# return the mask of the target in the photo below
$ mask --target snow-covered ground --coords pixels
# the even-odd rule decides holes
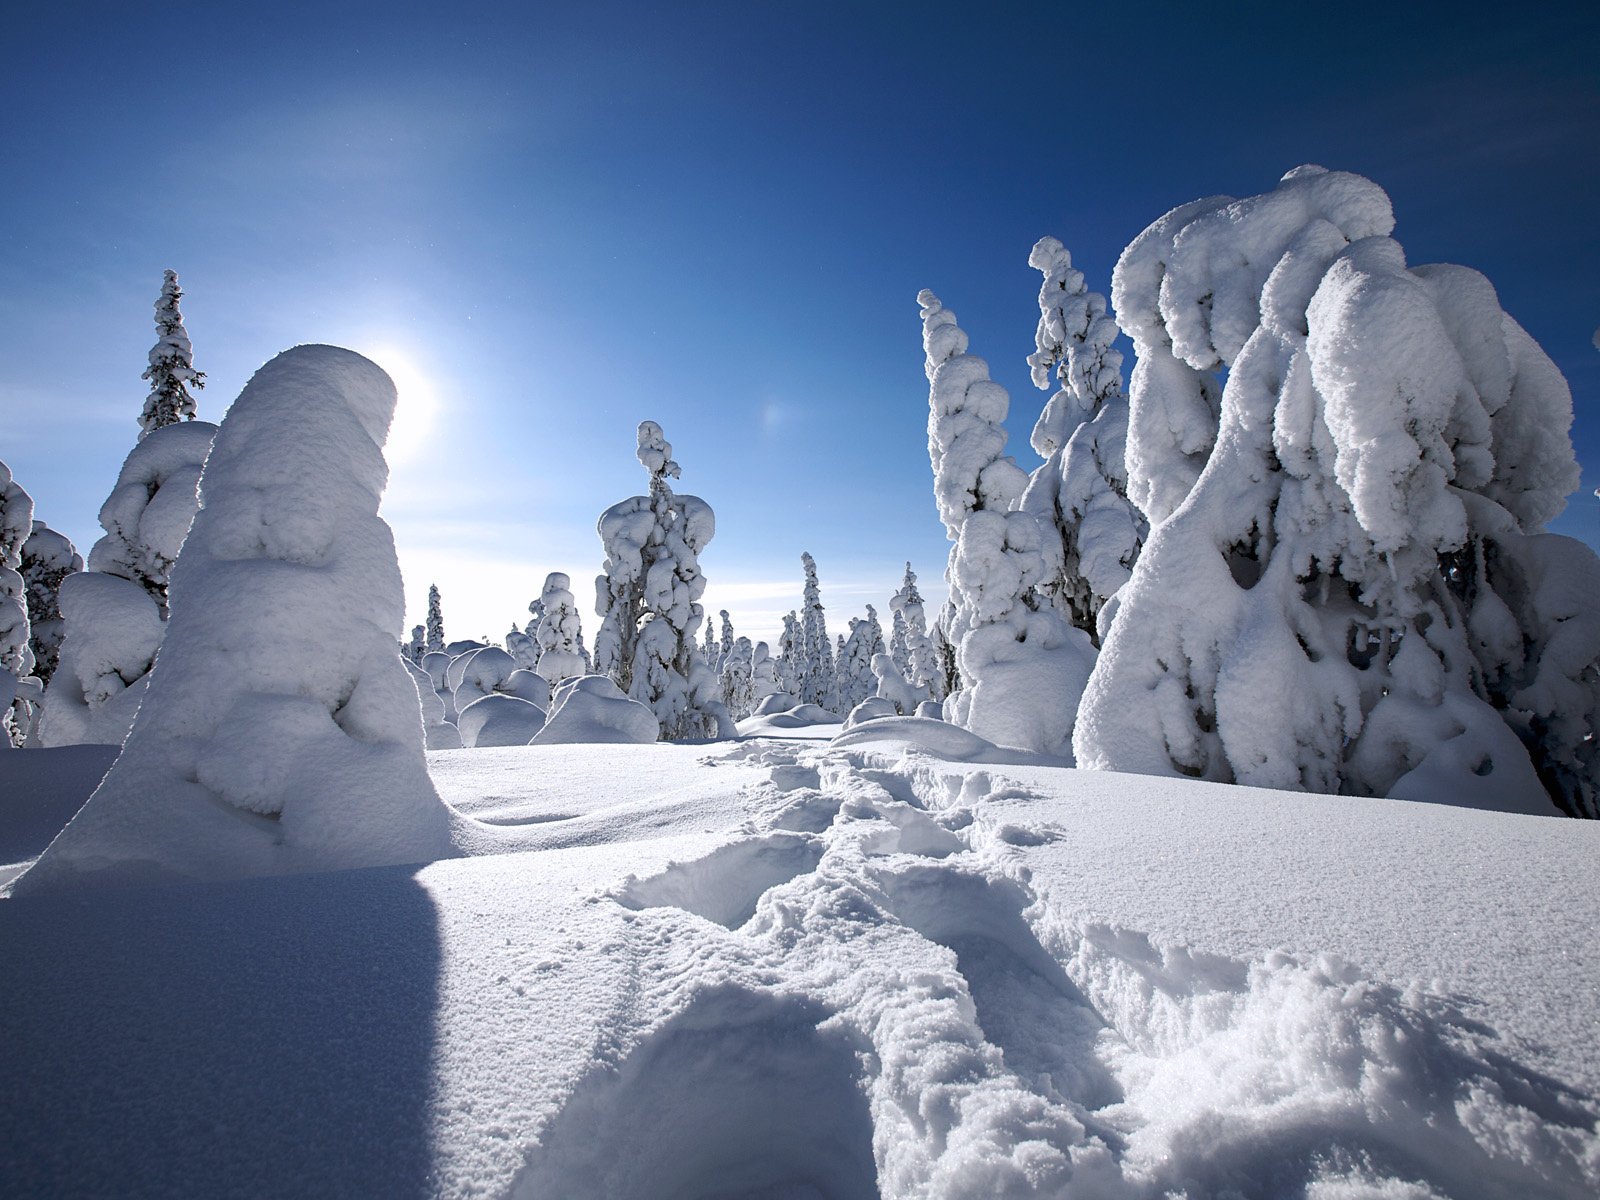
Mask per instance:
[[[1106,1196],[1593,1196],[1600,1187],[1600,970],[1596,824],[1393,801],[1314,796],[1043,766],[902,720],[823,741],[824,726],[707,745],[561,745],[431,752],[429,767],[469,856],[423,865],[19,899],[0,904],[0,1190],[17,1195],[693,1197]],[[77,748],[0,755],[0,858],[24,865],[93,786],[111,753]]]

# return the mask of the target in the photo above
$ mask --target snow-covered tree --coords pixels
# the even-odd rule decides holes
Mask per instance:
[[[944,679],[933,644],[929,639],[922,597],[916,585],[917,576],[907,561],[902,586],[889,600],[895,623],[903,644],[903,660],[897,657],[894,662],[909,685],[923,692],[923,698],[942,699]]]
[[[567,679],[585,674],[583,657],[579,652],[581,625],[576,599],[570,589],[570,577],[564,573],[554,572],[547,576],[541,595],[543,614],[536,636],[540,654],[535,670],[554,687]]]
[[[427,651],[426,628],[422,625],[415,625],[412,630],[410,639],[404,648],[403,652],[406,658],[411,662],[419,665],[423,656]]]
[[[89,551],[87,569],[125,578],[142,586],[165,616],[170,575],[198,506],[198,482],[217,428],[209,422],[192,421],[147,432],[128,456],[98,517],[105,534]]]
[[[279,355],[258,370],[227,414],[207,463],[202,504],[172,580],[172,612],[165,645],[122,753],[87,804],[15,887],[17,895],[128,879],[236,877],[426,861],[450,855],[448,812],[428,779],[418,695],[395,639],[405,611],[392,533],[377,513],[387,473],[381,447],[394,412],[395,387],[378,367],[353,352],[326,346],[301,346]]]
[[[728,656],[733,652],[735,645],[735,636],[728,610],[719,610],[720,624],[720,635],[716,650],[716,663],[719,674]]]
[[[784,615],[777,662],[777,676],[781,692],[798,697],[803,641],[798,613],[792,610]]]
[[[705,625],[703,642],[701,646],[701,652],[703,660],[709,669],[716,672],[719,668],[721,653],[715,630],[711,622],[707,621]]]
[[[838,705],[835,647],[827,632],[824,607],[820,599],[820,587],[815,560],[807,551],[801,557],[805,578],[799,629],[799,641],[794,693],[799,701],[832,710]]]
[[[930,394],[929,448],[939,512],[954,545],[947,573],[951,596],[944,635],[954,649],[960,686],[944,703],[947,718],[997,743],[1051,753],[1067,752],[1078,700],[1095,654],[1087,635],[1070,627],[1051,603],[1050,588],[1061,570],[1062,548],[1054,529],[1033,512],[1018,509],[1028,478],[1003,451],[1007,436],[1003,423],[1010,404],[1006,390],[991,379],[985,361],[967,352],[968,338],[933,292],[919,293]]]
[[[445,636],[440,591],[435,583],[429,587],[426,621],[426,635],[425,648],[427,652],[443,651],[445,644]]]
[[[615,680],[620,689],[655,712],[666,740],[730,735],[732,725],[718,695],[720,683],[700,659],[694,639],[705,616],[699,600],[706,586],[697,557],[715,534],[712,508],[698,497],[674,493],[667,479],[681,476],[659,424],[645,420],[638,427],[638,458],[650,476],[649,495],[631,497],[604,511],[597,529],[606,553],[604,573],[596,579],[597,611],[603,619],[595,646],[595,666]]]
[[[66,576],[59,588],[62,634],[57,665],[45,694],[38,739],[44,747],[84,743],[121,744],[142,698],[167,617],[169,580],[199,506],[198,483],[218,426],[198,420],[164,426],[144,435],[129,454],[98,517],[105,533],[88,552],[87,570]]]
[[[7,747],[22,745],[32,724],[32,704],[23,696],[22,680],[33,680],[34,657],[25,582],[22,571],[24,547],[33,525],[33,500],[14,479],[9,468],[0,461],[0,676],[4,676],[4,692],[0,694],[0,743]]]
[[[848,713],[864,700],[876,694],[878,682],[872,667],[874,657],[885,652],[885,645],[875,608],[868,604],[865,618],[852,618],[849,623],[850,631],[839,656],[837,668],[839,703],[840,711]]]
[[[41,682],[47,684],[56,667],[64,631],[59,596],[61,586],[66,577],[83,570],[84,563],[69,538],[36,519],[22,549],[20,571],[23,578],[30,626],[30,641],[34,659],[34,674]]]
[[[752,653],[751,684],[751,706],[752,710],[769,696],[784,692],[780,678],[778,665],[772,657],[767,643],[763,641],[755,644]]]
[[[891,703],[899,715],[916,715],[919,705],[927,699],[925,690],[909,684],[889,653],[880,653],[872,656],[871,669],[875,682],[875,696]]]
[[[148,354],[148,365],[141,378],[150,381],[151,389],[140,417],[141,439],[157,429],[196,417],[196,402],[188,389],[203,390],[205,375],[193,368],[192,347],[178,307],[182,294],[175,271],[165,270],[163,287],[154,307],[158,338]]]
[[[753,690],[754,649],[748,637],[740,637],[735,640],[727,655],[723,656],[720,681],[722,695],[732,720],[742,720],[749,715],[754,706]]]
[[[1407,267],[1384,191],[1358,175],[1300,167],[1264,196],[1199,200],[1159,219],[1124,251],[1113,281],[1114,307],[1136,347],[1128,443],[1129,491],[1154,522],[1087,692],[1075,742],[1080,763],[1111,770],[1183,774],[1277,788],[1401,795],[1431,794],[1497,806],[1537,806],[1542,787],[1569,812],[1597,815],[1593,719],[1600,710],[1600,627],[1591,598],[1600,587],[1600,564],[1582,544],[1541,532],[1578,479],[1570,442],[1571,398],[1560,372],[1500,305],[1489,281],[1464,267]]]
[[[1032,474],[1021,505],[1052,523],[1063,543],[1061,572],[1048,588],[1057,607],[1070,622],[1096,638],[1098,617],[1107,600],[1126,582],[1148,529],[1142,515],[1128,502],[1124,453],[1127,430],[1127,404],[1122,392],[1122,354],[1112,346],[1118,331],[1101,295],[1088,290],[1082,273],[1072,267],[1070,255],[1058,240],[1046,236],[1035,245],[1028,262],[1043,273],[1035,353],[1028,358],[1035,386],[1047,391],[1054,370],[1058,386],[1034,427],[1031,442],[1046,463]]]

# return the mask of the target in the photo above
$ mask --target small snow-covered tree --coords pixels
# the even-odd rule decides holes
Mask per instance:
[[[178,306],[182,295],[175,272],[166,269],[161,292],[155,304],[155,316],[158,338],[148,355],[148,366],[141,378],[150,381],[151,387],[140,418],[141,438],[158,429],[196,416],[196,403],[188,388],[203,390],[205,375],[193,368],[192,347]]]
[[[904,662],[895,658],[896,665],[909,685],[923,691],[923,698],[943,699],[943,676],[934,647],[928,635],[922,597],[916,585],[917,577],[908,561],[901,588],[891,597],[890,606],[894,616],[894,623],[902,638]]]
[[[130,452],[98,517],[105,532],[87,554],[87,570],[67,576],[58,589],[63,631],[57,663],[46,692],[39,730],[40,744],[49,747],[83,743],[121,744],[139,706],[167,618],[169,580],[199,506],[198,483],[218,426],[198,420],[164,426],[146,434]]]
[[[1007,437],[1003,423],[1010,404],[1006,390],[991,379],[985,361],[967,352],[968,338],[933,292],[919,293],[929,389],[929,449],[939,513],[954,544],[947,573],[951,596],[944,635],[954,649],[960,686],[945,702],[947,718],[997,743],[1051,753],[1067,753],[1078,701],[1095,653],[1087,635],[1070,628],[1051,602],[1050,588],[1061,570],[1061,543],[1054,530],[1035,513],[1018,509],[1028,478],[1003,451]]]
[[[547,576],[541,595],[543,614],[536,636],[540,654],[535,670],[553,686],[584,673],[583,657],[579,652],[581,625],[576,599],[570,589],[570,577],[564,573],[554,572]]]
[[[703,659],[708,668],[714,671],[718,670],[721,656],[720,647],[712,623],[708,621],[705,624],[704,637],[701,649]]]
[[[727,655],[722,657],[721,692],[732,719],[741,720],[749,715],[754,705],[753,688],[754,648],[748,638],[741,636],[735,640]]]
[[[440,592],[436,584],[431,584],[429,589],[426,622],[426,633],[425,648],[426,652],[441,652],[445,646],[445,635]]]
[[[871,668],[876,684],[874,695],[891,703],[899,715],[916,715],[919,705],[927,699],[925,691],[909,684],[889,653],[880,653],[873,656]]]
[[[801,557],[805,578],[799,630],[799,644],[794,693],[799,701],[832,710],[838,705],[835,647],[827,632],[824,607],[820,599],[820,587],[815,560],[807,551]]]
[[[779,652],[777,662],[777,675],[781,692],[793,696],[798,696],[803,644],[800,621],[797,613],[792,610],[783,616],[783,626],[779,641]]]
[[[780,678],[778,665],[772,657],[767,643],[763,641],[755,644],[752,654],[751,685],[751,705],[753,709],[769,696],[780,693],[784,691]]]
[[[21,746],[32,723],[32,707],[19,686],[22,680],[33,678],[34,657],[25,582],[22,571],[24,547],[33,525],[33,501],[27,492],[16,483],[9,468],[0,461],[0,675],[5,675],[4,692],[0,694],[0,742],[7,746]]]
[[[427,653],[426,634],[425,626],[418,625],[413,627],[410,640],[406,645],[403,652],[406,658],[413,663],[419,665],[424,654]]]
[[[1063,543],[1061,571],[1048,588],[1057,607],[1070,622],[1097,639],[1097,619],[1107,600],[1126,582],[1148,528],[1142,516],[1128,500],[1124,456],[1127,428],[1127,404],[1122,392],[1121,353],[1112,346],[1118,331],[1101,294],[1088,291],[1083,274],[1072,267],[1070,254],[1056,238],[1044,237],[1034,247],[1028,262],[1043,273],[1035,352],[1028,360],[1036,387],[1049,389],[1052,369],[1059,384],[1032,431],[1032,447],[1048,461],[1032,474],[1021,505],[1052,523]]]
[[[700,660],[694,638],[705,616],[699,601],[706,585],[697,558],[716,532],[713,510],[699,497],[675,494],[667,480],[681,476],[659,424],[645,420],[638,427],[638,458],[650,476],[649,495],[631,497],[604,511],[597,528],[606,551],[605,572],[596,580],[597,612],[603,617],[594,652],[597,669],[609,674],[630,697],[646,705],[656,714],[665,740],[727,736],[733,728],[718,694],[719,682]]]
[[[166,642],[121,755],[79,814],[14,887],[18,895],[129,880],[222,878],[421,862],[451,855],[448,812],[428,779],[418,692],[401,659],[396,636],[405,611],[392,533],[377,513],[387,474],[381,447],[394,412],[395,387],[378,367],[353,352],[326,346],[299,346],[260,367],[227,414],[205,469],[202,505],[175,572]]]
[[[877,693],[877,681],[872,664],[875,656],[885,652],[885,645],[875,608],[868,604],[865,617],[850,619],[850,632],[839,657],[837,670],[840,711],[848,713],[864,700]]]
[[[1385,192],[1361,176],[1302,166],[1263,196],[1195,201],[1158,220],[1124,251],[1112,283],[1116,310],[1139,355],[1130,395],[1129,491],[1154,521],[1087,692],[1075,742],[1083,765],[1126,771],[1183,774],[1278,788],[1398,795],[1428,794],[1532,811],[1546,792],[1569,812],[1598,816],[1593,718],[1600,710],[1600,618],[1576,597],[1600,590],[1600,564],[1582,544],[1541,532],[1578,479],[1568,438],[1572,401],[1559,371],[1500,305],[1489,281],[1464,267],[1407,267]]]
[[[20,571],[23,578],[30,625],[30,640],[34,658],[34,675],[43,683],[47,684],[56,667],[64,631],[59,595],[62,583],[68,576],[84,569],[83,560],[69,539],[40,521],[34,520],[31,533],[22,548]]]

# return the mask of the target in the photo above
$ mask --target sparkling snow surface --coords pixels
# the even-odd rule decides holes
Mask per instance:
[[[858,725],[836,745],[792,736],[698,745],[561,745],[429,753],[436,790],[457,812],[458,858],[428,864],[0,903],[4,1038],[0,1047],[0,1177],[10,1193],[560,1197],[1241,1196],[1592,1196],[1600,1185],[1595,866],[1600,826],[1389,800],[1320,797],[1033,765],[965,742],[942,755],[934,722]],[[1,844],[32,854],[106,762],[78,749],[0,758]]]

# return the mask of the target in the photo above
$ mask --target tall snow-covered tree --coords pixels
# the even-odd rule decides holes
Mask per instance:
[[[59,595],[62,583],[68,576],[84,569],[83,560],[69,539],[40,521],[34,520],[31,533],[22,548],[20,571],[23,578],[30,626],[30,642],[34,658],[34,674],[42,683],[47,684],[56,667],[64,631]]]
[[[540,653],[536,671],[554,687],[565,680],[585,673],[584,661],[579,649],[581,637],[581,624],[576,600],[570,589],[570,577],[564,573],[556,572],[548,575],[542,591],[543,615],[535,637]]]
[[[22,694],[21,681],[33,679],[34,656],[25,583],[22,571],[24,547],[33,525],[33,500],[14,479],[9,468],[0,461],[0,675],[4,676],[0,698],[0,742],[5,746],[22,746],[32,723],[32,705]]]
[[[436,584],[431,584],[429,589],[426,622],[426,635],[425,648],[426,652],[441,652],[445,646],[445,635],[440,592]]]
[[[1386,193],[1361,176],[1302,166],[1263,196],[1201,200],[1163,216],[1125,250],[1112,283],[1115,308],[1139,356],[1130,393],[1129,491],[1154,521],[1087,691],[1075,741],[1080,764],[1108,769],[1193,776],[1280,788],[1402,796],[1427,794],[1532,812],[1547,794],[1568,812],[1599,816],[1593,720],[1600,711],[1600,617],[1577,596],[1600,593],[1600,563],[1582,544],[1542,532],[1578,479],[1570,442],[1571,398],[1560,372],[1500,305],[1488,280],[1460,266],[1407,267]]]
[[[800,624],[800,640],[795,694],[802,703],[815,704],[830,710],[838,704],[835,649],[826,629],[825,610],[820,598],[820,587],[815,560],[807,551],[801,557],[805,576]]]
[[[1034,427],[1031,442],[1046,463],[1032,474],[1021,505],[1052,523],[1063,543],[1061,571],[1048,588],[1058,608],[1071,623],[1097,639],[1097,619],[1107,600],[1127,581],[1148,527],[1128,498],[1124,454],[1127,430],[1127,404],[1122,392],[1122,355],[1112,346],[1118,332],[1102,295],[1088,290],[1082,273],[1072,267],[1070,254],[1056,238],[1044,237],[1034,246],[1028,262],[1043,274],[1035,353],[1028,358],[1035,386],[1047,391],[1054,370],[1058,386]]]
[[[207,463],[202,504],[175,574],[168,639],[119,758],[79,814],[16,885],[17,894],[35,894],[94,881],[225,878],[420,862],[450,855],[449,814],[428,779],[417,690],[403,664],[395,636],[405,611],[392,534],[377,512],[388,473],[381,450],[394,410],[396,390],[384,372],[358,354],[328,346],[299,346],[261,366],[228,412]]]
[[[150,381],[151,388],[140,417],[141,439],[157,429],[196,417],[196,402],[189,389],[203,390],[205,374],[194,369],[192,347],[178,306],[182,294],[176,273],[170,269],[165,271],[163,285],[155,306],[155,319],[159,338],[149,351],[147,368],[140,378]]]
[[[666,741],[730,735],[732,725],[718,695],[719,682],[700,660],[694,638],[705,616],[699,600],[706,586],[697,558],[716,532],[713,510],[699,497],[675,494],[667,480],[681,476],[659,424],[645,420],[638,427],[638,458],[650,476],[649,495],[632,497],[608,508],[599,518],[598,531],[606,553],[604,573],[596,579],[597,606],[602,622],[595,644],[595,666],[656,715]]]
[[[929,393],[929,451],[939,512],[953,546],[947,573],[951,596],[944,635],[955,650],[960,686],[945,702],[946,718],[998,743],[1051,753],[1067,753],[1077,703],[1095,653],[1087,635],[1072,629],[1052,604],[1049,590],[1061,571],[1061,538],[1035,513],[1018,509],[1028,478],[1003,451],[1007,437],[1003,423],[1010,405],[1006,390],[991,379],[985,361],[967,352],[968,338],[935,294],[919,293]]]
[[[719,610],[720,624],[720,634],[716,649],[716,659],[717,669],[720,673],[723,664],[734,649],[736,640],[728,610]]]

